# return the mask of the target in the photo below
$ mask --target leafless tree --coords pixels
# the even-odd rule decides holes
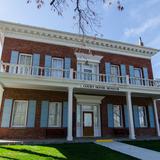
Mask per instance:
[[[63,16],[64,12],[64,9],[70,5],[72,3],[74,7],[74,13],[73,18],[78,26],[79,30],[79,33],[86,34],[88,29],[89,28],[95,32],[97,33],[97,29],[100,25],[100,17],[98,13],[97,12],[98,8],[96,8],[97,1],[98,2],[103,4],[101,5],[112,5],[116,4],[119,11],[123,11],[124,10],[124,6],[122,4],[121,0],[49,0],[50,3],[49,4],[52,10],[58,14],[59,16]],[[45,0],[27,0],[27,3],[34,1],[36,2],[37,8],[41,8],[46,2]]]

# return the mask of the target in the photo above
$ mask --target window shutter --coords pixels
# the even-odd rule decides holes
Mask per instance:
[[[32,75],[38,75],[39,73],[39,68],[40,58],[40,54],[38,54],[34,53],[33,56],[33,62]]]
[[[64,67],[65,71],[65,78],[70,78],[70,74],[71,62],[71,58],[67,58],[66,56],[65,61]]]
[[[108,127],[113,128],[114,127],[113,114],[113,105],[112,104],[108,104],[107,108],[108,112]]]
[[[111,65],[108,61],[106,64],[105,62],[105,66],[106,78],[106,82],[110,82],[110,78],[111,70]]]
[[[63,103],[63,127],[67,127],[68,125],[68,103],[69,102],[65,101]]]
[[[144,83],[145,85],[149,85],[149,81],[148,80],[149,78],[148,73],[148,69],[145,67],[143,67],[143,75],[145,80]]]
[[[130,80],[131,84],[135,84],[134,76],[135,78],[134,71],[134,67],[130,65],[129,68],[130,77],[131,79]]]
[[[51,74],[51,69],[52,65],[51,67],[52,63],[52,57],[48,55],[45,55],[45,76],[50,76]]]
[[[48,111],[49,107],[47,106],[49,106],[49,102],[47,101],[42,101],[41,108],[41,114],[40,127],[42,128],[43,127],[47,127],[48,125]]]
[[[129,119],[128,115],[129,117],[128,112],[128,106],[126,105],[124,105],[124,109],[125,121],[125,127],[128,128],[129,126],[128,121],[129,123]]]
[[[154,112],[154,110],[152,105],[149,105],[148,107],[149,117],[150,127],[153,128],[155,127]]]
[[[36,101],[34,100],[29,100],[28,111],[27,125],[27,127],[33,128],[35,125],[35,121],[36,107]]]
[[[120,66],[121,70],[121,76],[123,76],[122,79],[122,83],[126,83],[126,65],[125,64],[121,64]]]
[[[138,106],[134,105],[133,107],[134,121],[135,128],[139,128],[140,127],[139,116],[138,110]]]
[[[11,113],[13,100],[11,99],[5,99],[4,104],[3,112],[2,119],[1,127],[7,128],[11,127],[10,126]]]
[[[17,64],[18,62],[18,58],[19,52],[17,51],[11,51],[11,55],[10,64]],[[10,66],[9,71],[9,73],[16,73],[16,69],[17,67],[13,65],[14,66]]]

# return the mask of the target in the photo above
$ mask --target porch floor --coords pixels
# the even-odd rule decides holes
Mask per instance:
[[[117,138],[113,137],[115,138],[101,137],[92,137],[94,138],[88,137],[90,138],[84,137],[86,138],[74,138],[73,141],[67,141],[66,138],[62,138],[46,139],[0,139],[0,144],[54,144],[71,143],[81,143],[96,142],[96,140],[109,140],[109,141],[111,140],[119,142],[124,141],[132,141],[126,137],[127,138]],[[160,137],[137,137],[136,140],[160,140]]]

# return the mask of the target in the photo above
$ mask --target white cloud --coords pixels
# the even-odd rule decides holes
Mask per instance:
[[[158,34],[157,37],[156,37],[149,42],[148,41],[147,46],[155,47],[156,48],[160,49],[160,36]]]
[[[146,21],[141,25],[137,27],[133,28],[129,28],[125,29],[124,35],[128,37],[133,36],[137,36],[138,34],[138,36],[142,34],[147,31],[147,30],[152,28],[152,29],[156,27],[160,26],[160,16],[156,16],[158,17],[151,18]]]
[[[150,12],[151,8],[155,8],[155,5],[156,7],[159,3],[159,0],[146,0],[142,3],[137,3],[136,7],[132,7],[129,12],[129,15],[133,18],[137,19],[141,19],[144,15],[143,14],[144,11],[146,11],[146,13],[152,14]],[[154,11],[153,9],[152,12]]]

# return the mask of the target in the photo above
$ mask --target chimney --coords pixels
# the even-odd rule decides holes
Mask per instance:
[[[140,46],[144,46],[144,44],[140,36],[139,39],[139,44]]]

